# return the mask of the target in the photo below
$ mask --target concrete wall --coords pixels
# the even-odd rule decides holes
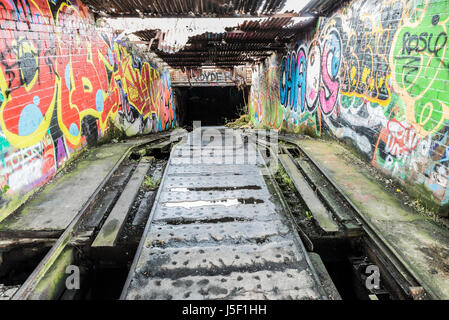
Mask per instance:
[[[0,212],[10,211],[32,190],[46,183],[74,152],[89,144],[95,143],[106,132],[110,119],[126,131],[128,135],[165,130],[174,125],[175,107],[169,75],[151,63],[137,48],[128,46],[125,41],[116,41],[111,29],[96,27],[93,17],[82,4],[76,1],[40,0],[0,0]]]
[[[449,145],[448,133],[449,103],[449,55],[447,34],[449,25],[449,0],[386,0],[382,1],[366,0],[356,0],[345,5],[329,17],[320,19],[315,30],[292,45],[288,53],[284,55],[274,55],[253,72],[253,89],[251,93],[250,108],[253,121],[257,124],[261,122],[277,129],[284,127],[298,128],[305,125],[314,127],[318,135],[328,132],[334,137],[354,145],[372,165],[410,185],[423,186],[423,192],[430,192],[440,204],[449,203],[448,175]]]

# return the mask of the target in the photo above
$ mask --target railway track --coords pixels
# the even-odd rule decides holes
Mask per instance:
[[[417,299],[436,298],[430,289],[422,287],[404,261],[399,258],[380,234],[318,164],[295,140],[281,136],[279,146],[257,137],[258,148],[252,132],[245,132],[244,144],[223,147],[209,136],[202,137],[197,145],[184,141],[173,146],[167,134],[137,145],[127,151],[87,201],[58,239],[37,239],[52,246],[12,297],[13,300],[36,299],[94,299],[101,297],[128,299],[283,299],[287,298],[300,299]],[[66,290],[65,285],[65,270],[68,265],[80,265],[83,290]],[[380,287],[366,288],[367,266],[379,267]],[[102,273],[116,278],[115,289],[111,291],[111,282],[102,290],[94,285]],[[152,174],[153,180],[161,178],[160,187],[144,190],[144,180]],[[273,157],[279,160],[280,170],[271,170],[269,164]],[[193,155],[199,151],[203,162],[192,163]],[[226,164],[226,156],[229,152],[235,156]]]
[[[306,233],[307,226],[296,223],[304,242],[308,244],[308,249],[317,251],[323,256],[330,255],[326,251],[326,247],[335,241],[345,242],[345,250],[337,249],[350,263],[358,275],[361,287],[366,280],[367,276],[364,272],[369,265],[376,265],[380,270],[382,288],[374,288],[366,291],[370,298],[407,299],[419,299],[438,298],[429,288],[424,289],[415,277],[405,261],[396,255],[383,237],[333,181],[321,167],[296,140],[280,135],[279,139],[281,143],[277,157],[297,190],[301,190],[297,195],[301,202],[299,206],[313,215],[315,230]],[[273,146],[266,141],[259,139],[260,144],[273,151]],[[366,288],[359,288],[362,292]],[[304,192],[310,189],[311,193]]]
[[[48,251],[24,282],[20,285],[11,298],[13,300],[42,299],[57,299],[62,297],[66,291],[64,279],[67,265],[82,265],[80,261],[85,253],[90,251],[98,240],[104,231],[105,223],[109,222],[108,217],[114,212],[118,212],[119,216],[115,218],[116,225],[112,228],[106,228],[114,234],[110,244],[104,242],[100,243],[100,248],[104,243],[105,249],[114,252],[118,247],[118,237],[126,223],[132,203],[137,199],[139,190],[143,181],[149,170],[157,161],[155,157],[165,150],[169,150],[173,140],[181,137],[174,137],[167,134],[162,134],[148,139],[131,147],[127,150],[91,196],[68,226],[57,239],[46,239],[52,244]],[[139,203],[148,199],[140,199]]]
[[[296,232],[284,215],[282,208],[273,198],[273,194],[260,171],[265,165],[263,159],[251,143],[246,142],[238,147],[229,144],[223,148],[222,144],[203,135],[199,144],[186,143],[177,145],[173,151],[128,277],[121,295],[121,299],[264,299],[328,299],[316,271]],[[196,163],[191,156],[197,151],[202,152],[202,160]],[[235,155],[228,164],[223,161],[228,154]]]

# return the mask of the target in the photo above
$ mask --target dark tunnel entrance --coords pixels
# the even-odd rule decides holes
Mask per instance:
[[[248,98],[248,88],[240,89],[234,86],[220,87],[207,87],[178,87],[176,90],[177,103],[179,112],[179,122],[180,126],[192,127],[193,121],[201,121],[201,126],[208,126],[223,125],[228,121],[237,119],[246,112],[245,108]]]

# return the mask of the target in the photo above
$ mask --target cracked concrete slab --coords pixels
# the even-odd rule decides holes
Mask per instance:
[[[221,245],[223,246],[210,245],[191,247],[180,247],[160,248],[156,247],[151,250],[144,252],[147,259],[142,259],[140,264],[137,265],[138,272],[147,273],[154,277],[166,274],[169,278],[171,274],[176,277],[180,272],[184,275],[194,275],[202,270],[206,273],[209,268],[223,269],[223,273],[228,273],[232,270],[256,270],[265,268],[267,264],[270,264],[271,268],[280,270],[293,267],[303,260],[303,255],[297,248],[294,242],[290,240],[282,240],[261,244]]]
[[[237,176],[237,175],[260,174],[260,170],[253,165],[244,164],[240,165],[234,164],[223,164],[219,166],[212,166],[204,165],[200,166],[197,164],[187,164],[178,166],[176,165],[172,165],[167,168],[167,172],[168,176],[173,175],[191,174],[200,176],[209,174],[214,176],[220,173],[224,173],[228,175],[232,175]]]

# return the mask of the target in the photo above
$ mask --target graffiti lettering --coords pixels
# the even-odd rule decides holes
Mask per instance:
[[[0,186],[9,185],[10,190],[0,198],[0,220],[12,210],[8,206],[9,198],[23,195],[32,189],[45,183],[75,150],[82,148],[86,143],[93,144],[108,128],[109,121],[113,121],[124,129],[128,135],[166,130],[175,124],[175,112],[174,99],[168,72],[160,70],[145,59],[144,55],[124,42],[117,41],[110,30],[96,28],[93,18],[82,4],[75,1],[23,0],[0,0],[0,100]]]

